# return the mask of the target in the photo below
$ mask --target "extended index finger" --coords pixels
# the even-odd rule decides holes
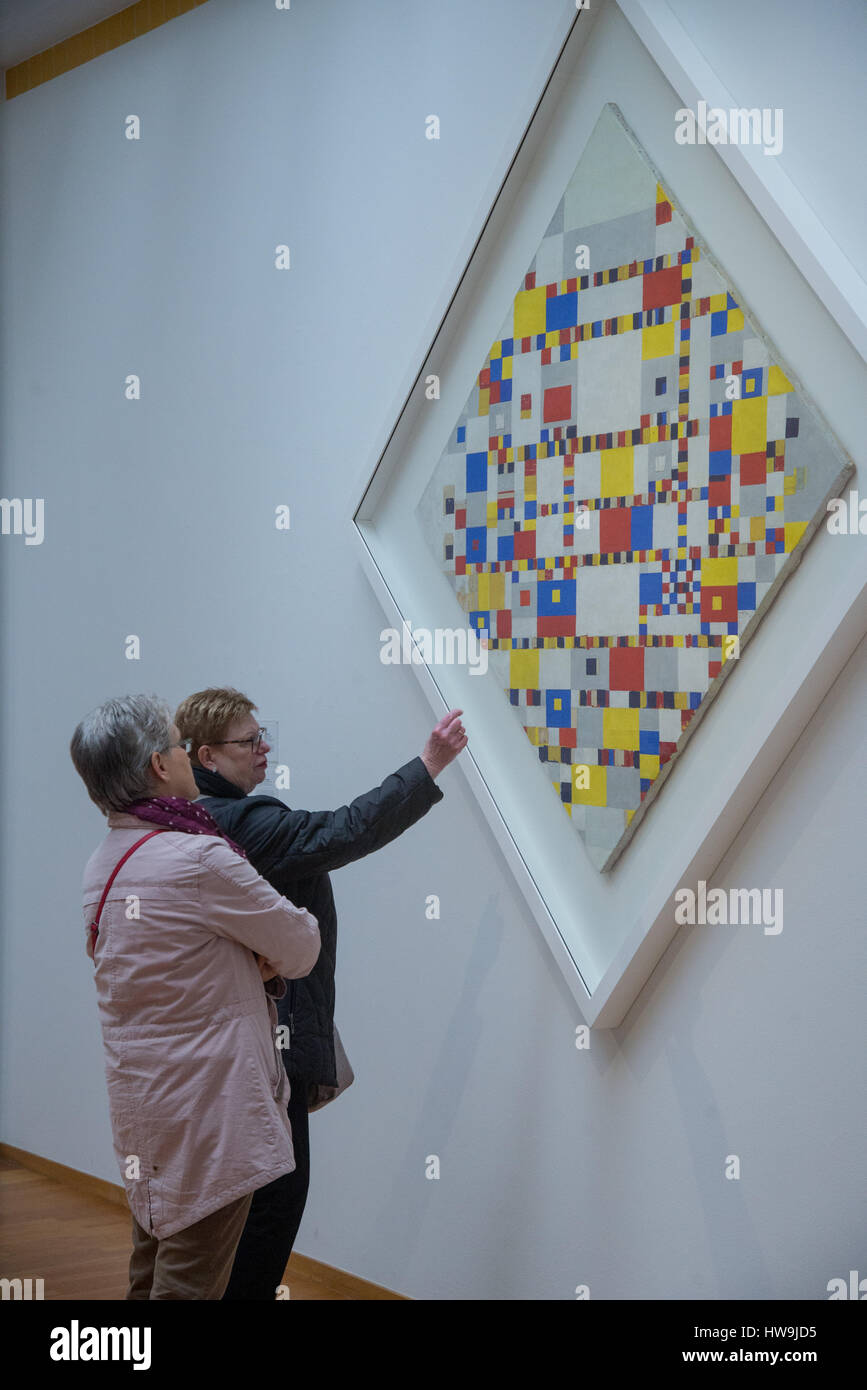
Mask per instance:
[[[436,732],[443,733],[447,732],[461,716],[463,712],[461,709],[453,709],[443,716],[436,727]]]

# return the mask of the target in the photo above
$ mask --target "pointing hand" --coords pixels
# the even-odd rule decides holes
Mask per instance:
[[[427,741],[421,757],[433,780],[450,764],[467,745],[468,741],[461,719],[462,710],[456,709],[450,711],[438,722]]]

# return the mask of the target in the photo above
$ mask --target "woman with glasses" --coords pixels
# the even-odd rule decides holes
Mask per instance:
[[[255,1190],[291,1172],[295,1166],[287,1108],[289,1088],[273,1033],[278,1019],[272,997],[286,993],[284,978],[305,977],[316,963],[320,942],[316,918],[273,889],[196,801],[198,791],[184,743],[166,705],[152,696],[133,696],[109,700],[79,723],[71,742],[71,756],[92,800],[108,818],[108,833],[85,867],[84,907],[102,1030],[114,1146],[133,1217],[133,1250],[127,1299],[214,1300],[221,1299]]]
[[[305,1207],[309,1181],[309,1112],[330,1101],[352,1077],[334,1026],[337,917],[329,873],[386,846],[425,815],[444,795],[434,781],[468,743],[458,710],[451,710],[436,726],[420,753],[374,788],[339,809],[313,812],[288,806],[275,796],[249,795],[265,778],[269,746],[252,700],[233,688],[211,688],[187,697],[176,711],[177,726],[190,741],[194,775],[205,807],[231,838],[244,846],[257,870],[280,892],[313,912],[319,923],[322,947],[316,966],[304,980],[293,981],[277,1007],[284,1039],[283,1059],[292,1084],[289,1109],[297,1167],[256,1192],[224,1297],[229,1300],[273,1300],[283,1277]]]

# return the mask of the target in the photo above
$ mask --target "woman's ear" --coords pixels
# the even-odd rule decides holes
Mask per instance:
[[[165,764],[165,758],[162,752],[157,751],[152,754],[150,762],[150,770],[152,774],[158,782],[164,782],[168,780],[169,774]]]

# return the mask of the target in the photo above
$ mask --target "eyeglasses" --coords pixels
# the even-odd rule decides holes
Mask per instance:
[[[189,756],[192,740],[190,739],[183,739],[178,742],[168,745],[164,751],[171,751],[176,748],[182,748]]]
[[[215,741],[212,742],[211,746],[218,746],[226,744],[236,744],[241,746],[250,745],[252,751],[257,751],[268,734],[266,727],[260,727],[257,733],[244,739],[238,739]]]

